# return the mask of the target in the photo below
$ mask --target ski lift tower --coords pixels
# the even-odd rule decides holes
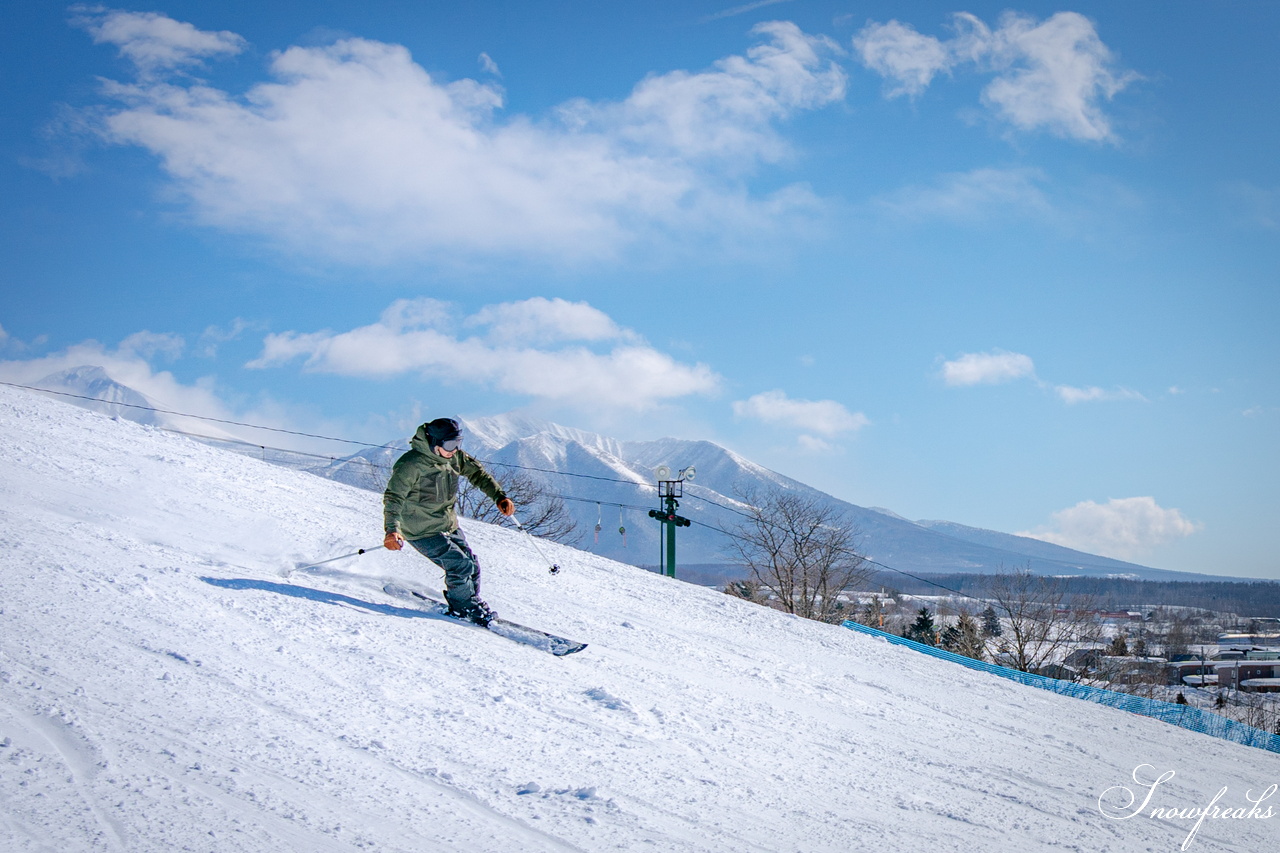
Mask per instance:
[[[676,478],[672,479],[669,466],[661,465],[655,471],[659,492],[659,498],[663,505],[662,509],[649,511],[648,515],[657,520],[665,527],[665,537],[660,537],[660,556],[659,567],[661,572],[665,564],[665,574],[673,579],[676,575],[676,545],[675,532],[677,527],[689,527],[692,521],[677,514],[680,499],[683,495],[682,487],[685,480],[693,480],[696,472],[693,466],[680,470]]]

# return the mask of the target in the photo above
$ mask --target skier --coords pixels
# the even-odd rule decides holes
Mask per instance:
[[[411,448],[395,462],[384,495],[384,548],[399,551],[406,542],[444,570],[447,588],[445,593],[450,615],[486,626],[497,616],[479,596],[480,567],[459,526],[455,508],[459,475],[464,476],[492,500],[503,515],[512,516],[516,508],[497,481],[472,457],[461,449],[462,437],[458,421],[447,418],[438,418],[420,426],[411,441]]]

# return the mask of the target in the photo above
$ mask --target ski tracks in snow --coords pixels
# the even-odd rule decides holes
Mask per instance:
[[[56,711],[34,713],[5,697],[0,700],[1,730],[6,734],[0,741],[0,781],[5,789],[3,822],[21,831],[33,850],[64,851],[74,849],[79,839],[88,839],[94,848],[120,853],[131,853],[130,835],[124,824],[113,815],[96,783],[107,763],[102,752],[75,723]],[[33,796],[60,802],[60,815],[56,826],[42,809],[27,808]],[[6,686],[13,684],[14,674],[3,670],[0,679]]]

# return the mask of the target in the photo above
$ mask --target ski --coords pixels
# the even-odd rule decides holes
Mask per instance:
[[[515,623],[496,616],[487,627],[489,631],[517,642],[533,646],[556,656],[564,656],[586,649],[587,644]],[[441,598],[418,589],[405,587],[395,583],[387,583],[383,589],[388,595],[409,602],[422,609],[448,617],[448,604]],[[450,618],[477,628],[483,627],[466,620]]]

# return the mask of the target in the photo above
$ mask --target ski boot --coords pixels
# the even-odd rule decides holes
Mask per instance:
[[[447,613],[450,617],[472,622],[482,627],[487,627],[496,615],[486,603],[478,598],[460,608],[450,601]]]

